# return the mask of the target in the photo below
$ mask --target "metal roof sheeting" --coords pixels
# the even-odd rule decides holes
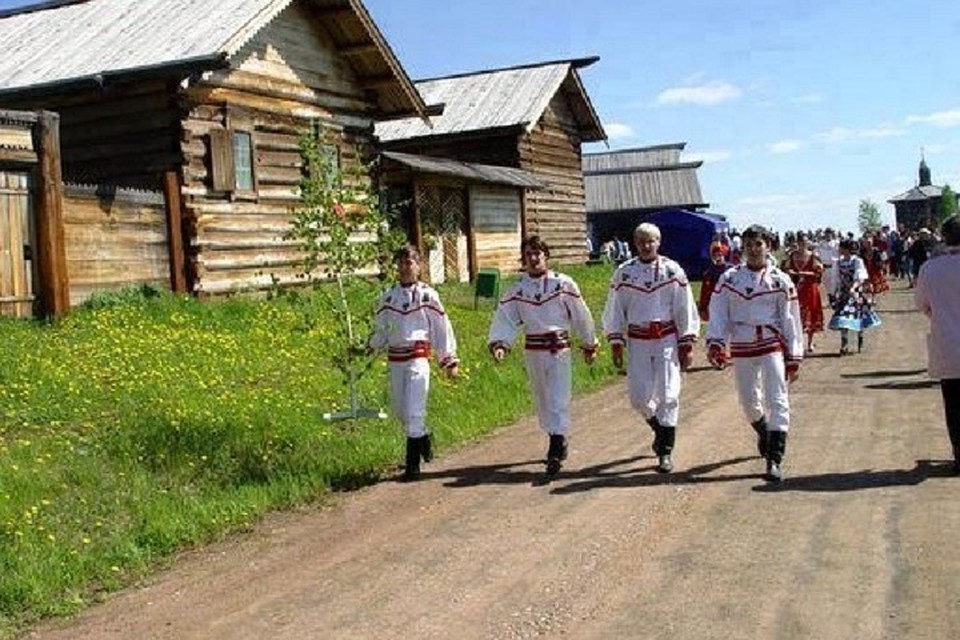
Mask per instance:
[[[585,62],[568,60],[418,81],[414,83],[427,105],[444,104],[443,114],[431,118],[432,128],[421,120],[411,118],[377,123],[376,134],[383,142],[513,127],[531,129],[538,122],[552,99],[571,76],[575,79],[577,66],[585,66]],[[584,112],[585,128],[589,130],[589,140],[604,139],[603,129],[577,79],[575,92],[580,93]]]
[[[383,157],[401,164],[417,172],[445,175],[461,178],[470,182],[509,185],[518,187],[539,189],[543,187],[542,182],[529,172],[519,169],[486,164],[470,163],[449,159],[395,152],[382,152]]]

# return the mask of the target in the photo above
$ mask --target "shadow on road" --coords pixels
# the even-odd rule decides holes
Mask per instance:
[[[875,378],[901,376],[919,375],[926,373],[926,368],[919,368],[921,369],[899,370],[882,370],[857,373],[841,374],[841,378]]]
[[[906,470],[875,470],[869,469],[860,471],[791,477],[787,476],[780,484],[770,484],[754,487],[753,491],[762,492],[800,491],[813,492],[839,492],[897,486],[912,486],[920,484],[929,478],[940,477],[955,477],[953,461],[941,460],[917,460],[915,468]]]
[[[901,381],[880,383],[865,385],[865,389],[888,390],[912,390],[929,388],[934,387],[939,387],[939,381],[933,380],[917,380],[913,381]]]

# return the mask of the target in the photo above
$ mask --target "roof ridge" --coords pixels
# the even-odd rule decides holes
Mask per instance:
[[[665,143],[647,146],[613,150],[609,151],[584,153],[583,155],[592,157],[605,156],[620,154],[633,153],[645,151],[651,151],[671,149],[678,149],[683,150],[687,143],[685,142],[679,142],[675,143]]]
[[[483,69],[469,72],[461,72],[445,75],[416,79],[414,83],[420,83],[441,80],[462,78],[502,72],[564,64],[568,64],[574,67],[575,69],[587,67],[599,61],[600,57],[595,55],[586,57],[559,59],[547,61],[528,63],[496,68]]]

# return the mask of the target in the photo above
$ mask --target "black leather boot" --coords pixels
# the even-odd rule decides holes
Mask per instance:
[[[551,475],[558,473],[560,469],[563,461],[567,455],[567,446],[566,439],[563,435],[557,434],[550,434],[546,463],[546,472]]]
[[[767,422],[764,415],[761,418],[751,423],[751,426],[757,435],[757,450],[759,455],[765,459],[767,456]]]
[[[420,438],[420,451],[423,462],[431,462],[433,458],[432,435],[428,433]]]
[[[767,458],[767,468],[765,479],[774,483],[779,483],[783,477],[781,466],[785,451],[787,433],[782,431],[768,431],[767,444],[768,455]]]
[[[672,472],[674,468],[671,455],[675,444],[676,427],[666,427],[660,426],[657,431],[656,443],[658,460],[658,464],[657,471],[661,473],[668,473]]]
[[[419,479],[420,473],[421,439],[417,438],[407,437],[406,442],[405,469],[402,479],[405,481],[411,481]]]
[[[645,421],[648,423],[654,434],[654,440],[652,444],[652,449],[655,455],[659,455],[659,450],[661,443],[660,441],[661,437],[660,432],[663,427],[656,416],[653,416]]]

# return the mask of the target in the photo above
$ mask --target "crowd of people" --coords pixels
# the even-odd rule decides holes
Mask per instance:
[[[629,402],[652,431],[658,472],[671,473],[677,438],[682,372],[688,369],[704,322],[707,360],[718,370],[732,365],[739,404],[756,437],[756,449],[766,464],[765,479],[780,482],[790,422],[789,384],[797,379],[804,356],[816,350],[815,337],[827,327],[840,333],[839,355],[858,353],[864,350],[864,332],[882,323],[876,309],[877,296],[889,289],[889,279],[906,278],[916,289],[918,307],[931,316],[935,338],[951,345],[931,356],[931,373],[944,377],[943,392],[956,469],[960,474],[960,426],[957,422],[960,335],[960,289],[955,261],[960,254],[960,223],[954,215],[943,227],[947,248],[939,248],[939,238],[926,228],[913,233],[885,228],[856,237],[829,230],[787,232],[782,237],[756,224],[739,233],[718,234],[710,246],[711,263],[704,273],[699,300],[695,301],[687,275],[678,263],[659,253],[661,230],[651,223],[640,224],[633,233],[634,257],[619,259],[602,313],[601,332],[610,347],[613,365],[627,373]],[[542,431],[547,435],[546,473],[558,474],[568,453],[574,337],[579,342],[586,364],[595,362],[600,347],[593,318],[573,278],[549,269],[550,247],[536,234],[523,239],[520,254],[524,274],[500,300],[487,337],[492,358],[500,363],[522,339],[525,363]],[[400,281],[381,296],[371,350],[388,352],[392,404],[407,433],[405,480],[419,478],[421,462],[432,459],[431,437],[425,421],[431,353],[448,375],[457,376],[456,339],[437,292],[420,281],[420,257],[416,247],[406,247],[398,257]],[[952,256],[950,262],[931,259],[941,254]]]

